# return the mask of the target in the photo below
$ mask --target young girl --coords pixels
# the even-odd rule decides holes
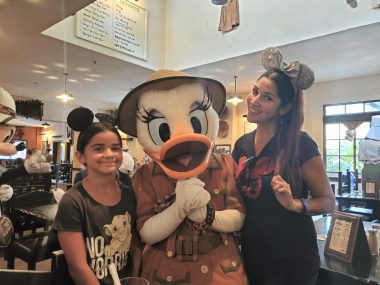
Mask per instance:
[[[71,128],[81,132],[78,138],[76,157],[78,161],[86,166],[88,174],[81,182],[75,185],[63,196],[52,228],[57,231],[59,240],[67,261],[70,274],[77,284],[113,284],[108,268],[111,263],[115,263],[120,277],[138,275],[139,260],[139,252],[133,252],[138,250],[138,240],[135,228],[135,198],[130,185],[124,185],[118,182],[117,173],[122,161],[121,137],[115,127],[108,124],[98,123],[92,123],[93,116],[90,110],[83,108],[74,109],[68,116],[68,123]],[[80,126],[72,122],[81,122]],[[89,123],[83,123],[84,118]]]
[[[281,52],[273,47],[265,50],[262,63],[267,70],[258,80],[247,97],[247,121],[258,124],[256,130],[239,138],[236,143],[232,154],[238,165],[238,185],[244,199],[246,208],[246,216],[242,230],[242,254],[250,284],[261,285],[275,284],[280,285],[311,285],[315,284],[320,264],[315,228],[311,216],[330,212],[334,209],[335,201],[316,143],[305,133],[301,129],[303,119],[302,98],[302,91],[310,87],[315,79],[311,69],[299,62],[293,62],[288,65],[283,62]]]

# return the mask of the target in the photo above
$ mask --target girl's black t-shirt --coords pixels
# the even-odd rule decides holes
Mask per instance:
[[[108,268],[111,263],[115,263],[117,269],[120,277],[126,277],[131,269],[132,265],[132,259],[130,255],[130,248],[132,244],[132,239],[137,239],[136,220],[136,203],[134,193],[131,187],[120,183],[120,187],[122,191],[121,199],[118,203],[112,206],[106,206],[99,203],[90,196],[83,187],[82,182],[79,182],[64,194],[59,204],[58,211],[52,227],[54,231],[82,232],[84,236],[86,249],[87,261],[102,285],[113,284]]]

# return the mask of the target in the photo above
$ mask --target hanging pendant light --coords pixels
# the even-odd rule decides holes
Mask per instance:
[[[237,95],[236,90],[236,83],[237,77],[236,75],[234,76],[235,82],[235,92],[233,96],[229,96],[227,100],[228,103],[231,103],[236,106],[238,104],[244,101],[241,96]]]
[[[216,5],[223,5],[227,3],[227,0],[212,0],[211,2]]]
[[[64,77],[64,91],[63,93],[56,96],[56,98],[60,99],[61,100],[65,103],[69,101],[74,99],[72,95],[71,94],[67,92],[67,90],[66,86],[68,73],[63,73]]]
[[[42,125],[44,129],[46,129],[50,127],[50,125],[46,120]]]

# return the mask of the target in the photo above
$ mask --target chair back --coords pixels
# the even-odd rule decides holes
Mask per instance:
[[[12,206],[16,208],[20,208],[35,207],[45,205],[52,204],[56,203],[52,192],[40,191],[33,191],[31,192],[22,194],[15,197],[14,198],[13,204]]]
[[[42,284],[47,285],[51,285],[55,284],[54,272],[46,271],[24,270],[20,270],[0,269],[0,284],[3,285],[40,285]]]
[[[14,191],[14,195],[17,196],[26,193],[34,191],[50,191],[51,185],[51,174],[49,173],[34,173],[30,174],[27,174],[16,178],[7,183],[11,185]]]
[[[23,232],[27,230],[34,230],[41,227],[47,228],[46,223],[36,220],[35,216],[32,216],[22,209],[47,205],[55,204],[54,196],[52,192],[40,191],[35,191],[27,193],[12,197],[10,200],[10,207],[8,215],[12,221],[14,228],[15,232],[23,236]]]

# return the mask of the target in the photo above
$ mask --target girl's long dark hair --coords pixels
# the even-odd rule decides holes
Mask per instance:
[[[276,85],[278,94],[281,100],[281,107],[292,103],[292,108],[287,113],[283,115],[279,122],[277,137],[277,154],[275,174],[281,175],[291,186],[293,196],[298,197],[302,194],[302,183],[300,163],[300,159],[299,144],[302,124],[304,119],[303,110],[303,94],[301,90],[295,90],[288,76],[281,71],[276,69],[271,69],[264,73],[261,77],[266,77],[273,81]]]
[[[121,137],[119,133],[115,127],[108,124],[106,124],[99,122],[97,122],[92,124],[86,128],[82,131],[80,133],[78,138],[77,149],[80,153],[84,152],[85,147],[93,137],[97,134],[101,132],[108,131],[115,133],[117,135],[120,145],[122,145],[122,141]]]

